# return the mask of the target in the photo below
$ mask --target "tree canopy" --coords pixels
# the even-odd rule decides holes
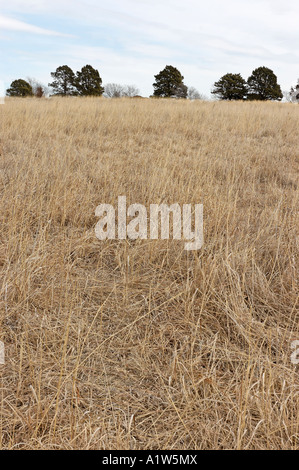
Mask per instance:
[[[105,90],[102,86],[102,79],[100,76],[99,71],[95,69],[90,65],[85,65],[87,66],[82,67],[81,71],[78,71],[75,82],[78,94],[82,96],[101,96]]]
[[[280,85],[277,82],[277,77],[272,70],[266,67],[259,67],[253,71],[251,76],[248,79],[248,100],[261,100],[263,101],[268,100],[282,100],[283,96]]]
[[[284,97],[290,101],[299,102],[299,83],[288,92],[282,93],[281,88],[277,81],[277,77],[271,69],[263,66],[256,68],[246,82],[240,73],[227,73],[214,83],[211,94],[222,100],[275,100],[279,101]],[[80,71],[75,72],[67,65],[63,65],[57,68],[55,72],[51,72],[52,82],[48,84],[53,95],[66,96],[91,96],[120,97],[134,97],[139,96],[139,89],[134,85],[120,85],[116,83],[109,83],[103,86],[99,71],[90,65],[83,66]],[[153,97],[172,98],[181,98],[193,100],[203,98],[196,88],[184,85],[184,77],[178,69],[171,65],[166,65],[155,77]],[[20,79],[14,80],[6,91],[7,96],[31,96],[40,97],[47,96],[49,91],[44,85],[35,79],[27,78],[26,80]]]
[[[76,80],[75,74],[71,68],[66,65],[64,65],[57,68],[56,71],[51,73],[51,77],[55,80],[47,85],[53,89],[55,95],[61,95],[65,96],[70,95],[77,95]]]
[[[9,96],[16,97],[20,97],[33,96],[33,90],[31,85],[26,81],[22,79],[17,79],[12,82],[9,89],[7,89],[6,94]]]
[[[186,98],[188,90],[187,86],[183,82],[184,78],[178,69],[168,64],[159,74],[155,75],[155,81],[153,85],[154,89],[154,93],[153,96],[158,97],[169,97]]]
[[[222,77],[219,81],[215,82],[214,87],[211,93],[223,100],[244,100],[247,95],[247,85],[245,81],[240,74],[236,74],[228,73]]]

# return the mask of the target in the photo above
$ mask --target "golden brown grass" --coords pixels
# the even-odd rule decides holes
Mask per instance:
[[[0,108],[1,267],[0,338],[6,346],[6,365],[0,366],[0,448],[9,449],[299,449],[299,369],[291,361],[291,341],[299,338],[298,315],[298,172],[299,143],[298,138],[299,106],[267,103],[182,102],[178,101],[79,99],[10,100]],[[185,252],[182,241],[99,241],[95,236],[95,209],[101,202],[116,205],[118,195],[126,195],[129,203],[204,203],[205,245],[199,252]]]

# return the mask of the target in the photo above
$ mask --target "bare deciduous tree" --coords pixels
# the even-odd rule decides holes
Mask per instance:
[[[124,96],[130,97],[134,97],[139,95],[140,94],[140,90],[134,85],[125,85],[124,88]]]
[[[104,96],[110,98],[131,97],[133,97],[139,95],[139,89],[134,85],[122,85],[114,83],[109,83],[104,86],[105,91],[104,92]]]
[[[122,97],[124,92],[124,88],[122,85],[114,83],[109,83],[105,85],[104,86],[104,96],[110,98],[117,98]]]
[[[28,77],[27,80],[30,85],[31,85],[34,97],[41,98],[48,94],[49,90],[48,88],[36,79],[34,78]]]
[[[191,100],[198,100],[203,99],[202,96],[199,92],[195,87],[192,86],[188,88],[188,93],[187,98]]]

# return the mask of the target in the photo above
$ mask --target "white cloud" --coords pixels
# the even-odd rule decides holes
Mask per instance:
[[[214,82],[227,72],[240,73],[247,79],[255,67],[263,65],[273,68],[282,87],[286,88],[297,79],[299,58],[298,35],[299,4],[298,0],[209,0],[136,0],[79,0],[7,0],[0,0],[1,10],[5,16],[0,16],[0,28],[21,33],[29,33],[58,36],[63,23],[68,24],[68,31],[77,36],[74,40],[61,39],[58,44],[53,42],[52,50],[46,54],[24,48],[21,53],[36,69],[32,74],[39,76],[37,65],[43,63],[42,74],[49,68],[66,63],[75,68],[90,63],[99,69],[104,81],[136,83],[146,95],[152,93],[153,76],[167,64],[172,64],[181,70],[187,84],[196,86],[201,92],[208,94]],[[46,24],[50,29],[43,29],[44,22],[38,23],[42,19],[47,19]]]
[[[4,30],[15,31],[27,33],[37,34],[51,36],[62,36],[66,37],[70,35],[68,35],[54,31],[46,29],[21,21],[1,15],[0,16],[0,28]]]

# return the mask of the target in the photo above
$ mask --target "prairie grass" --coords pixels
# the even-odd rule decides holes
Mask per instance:
[[[0,449],[299,449],[299,369],[291,360],[291,342],[299,338],[298,305],[298,218],[299,106],[277,103],[235,103],[129,99],[55,98],[49,100],[27,99],[8,99],[0,109],[0,188],[1,192],[0,257],[0,339],[5,345],[6,365],[0,365]],[[101,202],[116,205],[120,195],[126,195],[128,203],[204,204],[204,246],[199,252],[185,252],[183,240],[99,241],[95,236],[95,209]]]

